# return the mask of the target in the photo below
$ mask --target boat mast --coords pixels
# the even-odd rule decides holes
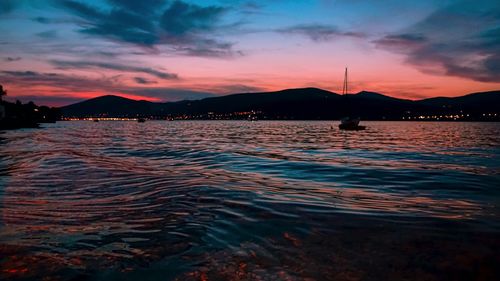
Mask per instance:
[[[348,91],[348,70],[346,66],[345,71],[344,81],[343,88],[343,95],[347,95]]]

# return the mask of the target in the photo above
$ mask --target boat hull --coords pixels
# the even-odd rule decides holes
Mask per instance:
[[[340,124],[339,125],[339,129],[344,130],[363,130],[367,127],[359,125],[360,119],[361,118],[353,118],[347,117],[342,119]]]
[[[354,131],[365,130],[366,128],[366,126],[362,126],[355,124],[339,124],[339,129],[342,130]]]

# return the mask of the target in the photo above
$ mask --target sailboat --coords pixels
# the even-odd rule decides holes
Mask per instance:
[[[351,116],[346,116],[348,117],[345,117],[340,120],[339,129],[342,130],[363,130],[367,127],[363,126],[360,126],[359,123],[361,119],[359,117],[355,118]],[[345,73],[343,87],[342,95],[346,100],[348,97],[348,70],[346,66]]]

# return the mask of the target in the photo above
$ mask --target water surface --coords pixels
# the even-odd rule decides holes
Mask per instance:
[[[225,121],[167,122],[61,122],[41,128],[0,133],[0,279],[92,280],[446,280],[498,280],[500,215],[500,123],[456,123],[366,122],[368,130],[357,132],[338,132],[335,122],[307,122],[293,121],[271,122]]]

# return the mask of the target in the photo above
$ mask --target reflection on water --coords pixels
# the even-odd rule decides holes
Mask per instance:
[[[342,132],[331,128],[332,122],[229,122],[66,122],[48,125],[46,129],[13,131],[0,134],[0,279],[37,279],[42,275],[51,280],[387,280],[493,280],[500,275],[495,265],[499,263],[500,143],[500,123],[426,123],[368,122],[368,131]]]

